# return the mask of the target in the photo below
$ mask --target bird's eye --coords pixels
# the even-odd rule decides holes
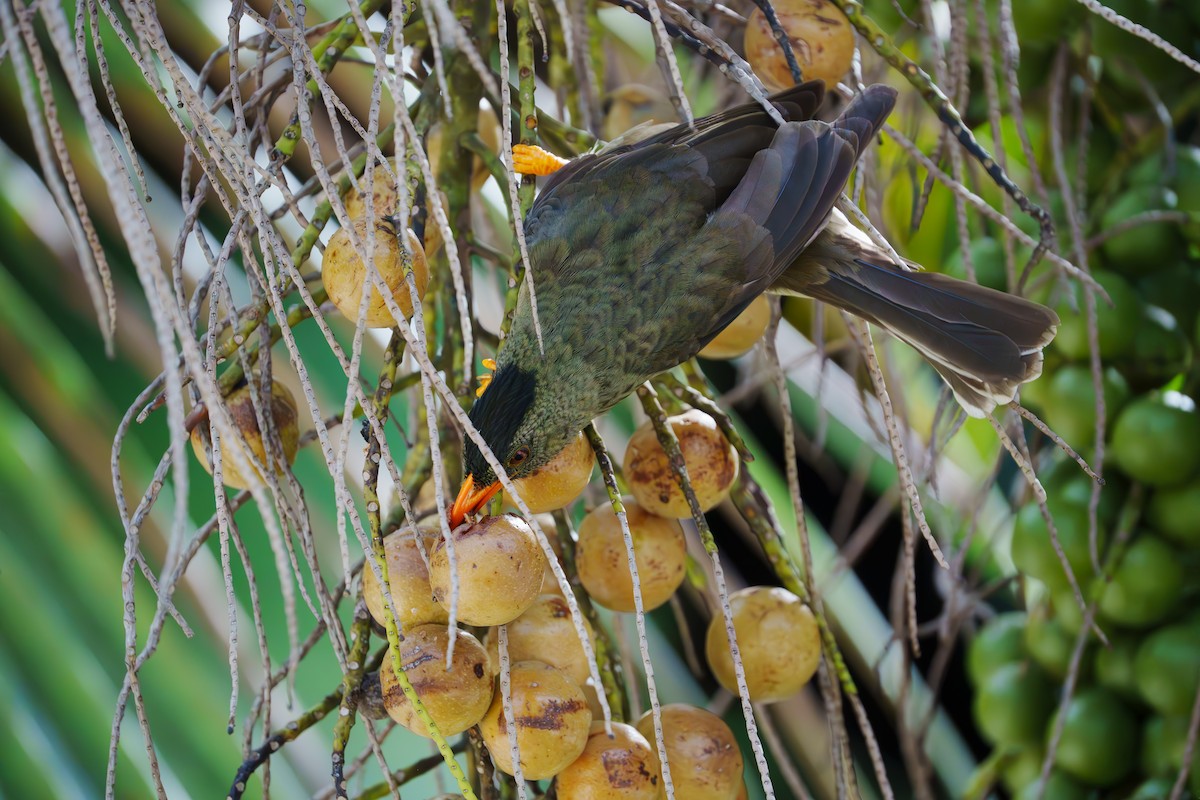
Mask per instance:
[[[508,466],[513,467],[517,466],[524,462],[529,457],[530,453],[529,448],[523,446],[516,451],[508,460]]]

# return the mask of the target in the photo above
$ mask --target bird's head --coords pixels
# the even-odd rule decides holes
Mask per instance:
[[[469,417],[511,479],[516,480],[529,475],[552,460],[578,430],[566,430],[555,410],[559,405],[540,395],[537,375],[507,364],[497,369],[492,380],[471,409]],[[467,514],[477,512],[502,489],[501,484],[477,445],[468,436],[464,443],[464,480],[450,514],[451,526],[459,526]]]

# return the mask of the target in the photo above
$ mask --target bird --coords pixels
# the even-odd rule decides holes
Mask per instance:
[[[523,283],[510,331],[497,352],[495,373],[469,412],[470,420],[513,481],[547,464],[585,427],[650,378],[693,357],[755,298],[765,292],[808,296],[843,309],[885,329],[918,350],[942,376],[968,415],[980,417],[1013,400],[1018,387],[1042,373],[1042,349],[1053,339],[1059,320],[1052,310],[1023,298],[898,263],[835,208],[856,162],[894,108],[897,91],[885,85],[871,85],[852,98],[833,123],[813,119],[826,95],[822,81],[808,81],[767,98],[784,121],[780,126],[759,103],[744,105],[568,161],[549,177],[527,215],[524,228],[534,292]],[[481,509],[501,488],[475,441],[464,440],[463,481],[449,517],[454,526]],[[536,293],[539,340],[531,300]]]

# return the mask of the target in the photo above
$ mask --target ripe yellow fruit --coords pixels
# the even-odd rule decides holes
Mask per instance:
[[[798,692],[816,672],[821,652],[820,636],[816,620],[810,609],[793,593],[778,587],[757,586],[744,589],[732,594],[730,599],[737,642],[744,666],[747,686],[751,700],[762,703],[780,701]],[[732,693],[739,694],[723,617],[718,613],[711,622],[706,636],[706,654],[709,665],[718,681]]]
[[[511,664],[511,698],[516,724],[516,734],[523,779],[540,780],[552,777],[574,761],[584,750],[592,720],[592,714],[582,689],[560,670],[539,661],[524,661]],[[497,686],[490,708],[480,724],[480,731],[496,767],[508,774],[514,774],[508,721],[504,713],[502,693]]]
[[[738,454],[719,429],[713,419],[699,410],[690,410],[680,415],[669,417],[668,422],[678,438],[691,484],[702,511],[708,511],[726,498],[739,473],[740,463]],[[690,507],[684,494],[677,484],[666,454],[660,445],[651,422],[647,421],[631,437],[623,462],[624,475],[636,500],[646,511],[659,516],[682,519],[691,517]]]
[[[450,639],[449,629],[444,624],[427,624],[416,627],[405,635],[400,651],[401,663],[418,696],[443,735],[447,736],[463,732],[480,721],[490,706],[493,694],[494,672],[484,647],[469,633],[455,629],[454,654],[450,669],[446,670],[446,657]],[[381,689],[386,710],[395,721],[417,734],[429,738],[426,728],[403,692],[392,666],[392,652],[390,649],[380,669]]]
[[[795,57],[805,80],[821,79],[832,86],[850,70],[855,44],[854,31],[847,17],[830,0],[782,0],[773,4],[781,26],[790,40]],[[778,91],[795,84],[782,50],[761,10],[755,9],[747,21],[744,47],[747,60],[769,90]]]
[[[613,611],[630,612],[635,610],[632,582],[623,532],[619,521],[610,504],[606,503],[592,510],[585,518],[579,528],[576,562],[579,578],[593,601]],[[656,608],[669,600],[685,577],[687,553],[683,529],[677,521],[653,515],[644,510],[633,498],[624,498],[623,502],[632,538],[642,594],[643,608],[649,610]]]
[[[387,536],[384,540],[390,590],[399,616],[397,622],[403,631],[424,623],[448,623],[448,611],[434,599],[426,561],[417,545],[416,539],[408,530],[399,530]],[[363,596],[370,614],[380,625],[384,625],[384,610],[385,604],[380,585],[371,566],[368,562],[363,568]],[[431,554],[440,538],[440,532],[431,529],[418,531],[427,557]]]
[[[411,231],[405,231],[412,251],[411,258],[400,245],[396,231],[391,222],[380,219],[374,220],[374,230],[369,233],[365,218],[353,219],[353,230],[365,249],[369,235],[374,241],[374,264],[403,314],[408,318],[413,313],[411,297],[405,277],[406,265],[411,266],[418,297],[423,299],[427,287],[429,275],[422,244]],[[331,237],[325,252],[322,269],[322,281],[331,301],[347,319],[357,322],[362,293],[369,281],[365,264],[355,249],[350,232],[342,227]],[[366,314],[366,326],[370,328],[390,328],[396,324],[382,295],[373,287]]]
[[[664,743],[676,796],[690,800],[735,800],[742,785],[743,758],[732,730],[717,716],[703,709],[683,704],[672,704],[661,708]],[[653,745],[655,739],[653,715],[648,710],[636,723],[637,730]]]
[[[395,187],[395,179],[386,169],[377,164],[374,170],[371,197],[376,219],[397,213],[398,197]],[[366,191],[351,187],[343,199],[347,217],[353,220],[366,216]],[[358,178],[360,186],[365,189],[366,177],[365,173]],[[395,171],[395,162],[393,158],[389,163]]]
[[[525,613],[508,624],[508,640],[509,656],[512,661],[541,661],[561,670],[580,686],[586,683],[590,675],[586,654],[579,639],[566,600],[560,596],[549,594],[539,595]],[[497,638],[492,631],[486,636],[486,646],[493,663],[499,663]],[[584,626],[593,642],[595,636],[585,617]]]
[[[512,621],[528,609],[540,591],[547,565],[545,556],[532,530],[523,520],[513,514],[486,518],[453,534],[456,569],[452,574],[448,548],[444,540],[439,540],[430,556],[429,572],[434,596],[445,608],[450,606],[452,583],[456,574],[458,583],[457,614],[459,621],[476,626],[502,625]]]
[[[539,594],[549,594],[564,597],[563,592],[548,560],[545,568],[543,580]]]
[[[590,444],[583,433],[579,433],[575,439],[547,464],[529,475],[514,482],[519,495],[525,502],[532,513],[537,514],[562,509],[579,497],[589,482],[595,461]],[[510,497],[505,493],[505,503],[515,507]]]
[[[243,443],[256,462],[266,465],[266,454],[251,395],[259,389],[247,383],[229,394],[225,399],[232,421],[241,434]],[[289,466],[294,462],[298,449],[299,438],[297,405],[291,392],[279,381],[272,381],[270,397],[270,411],[283,448],[285,460]],[[248,489],[250,482],[237,465],[230,448],[232,443],[222,440],[220,444],[222,467],[222,479],[225,485],[234,489]],[[207,423],[203,423],[192,430],[190,437],[193,451],[203,468],[211,474],[210,456],[200,433],[208,428]],[[252,465],[253,472],[261,478],[261,473]]]
[[[609,738],[601,721],[592,724],[586,747],[581,755],[557,776],[558,797],[562,800],[659,800],[661,790],[658,761],[652,745],[634,727],[621,723],[613,723],[613,737]]]
[[[765,295],[759,295],[731,322],[698,353],[700,357],[711,359],[733,359],[746,353],[761,339],[770,321],[770,305]]]

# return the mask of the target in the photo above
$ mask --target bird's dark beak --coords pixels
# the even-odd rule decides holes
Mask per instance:
[[[473,476],[467,475],[463,482],[450,514],[451,527],[456,527],[461,524],[467,514],[477,512],[503,488],[498,480],[489,486],[479,489],[475,487]]]

